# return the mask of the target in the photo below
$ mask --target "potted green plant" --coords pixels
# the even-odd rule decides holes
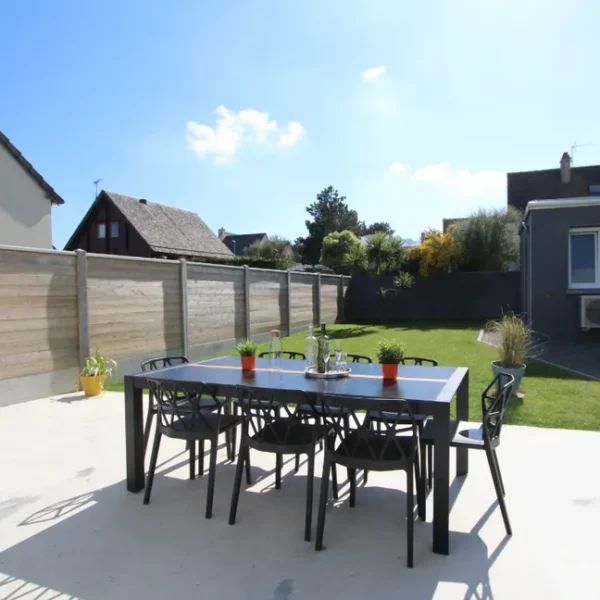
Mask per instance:
[[[97,349],[94,355],[86,358],[85,365],[80,375],[80,385],[84,392],[86,397],[99,396],[102,392],[105,380],[112,375],[113,368],[117,369],[117,363],[112,359],[102,356]]]
[[[397,377],[399,363],[403,360],[405,352],[404,346],[400,343],[394,340],[383,340],[379,342],[377,353],[378,360],[382,366],[383,380],[395,380]]]
[[[488,322],[486,328],[496,333],[498,337],[497,342],[498,360],[492,362],[492,371],[495,377],[500,373],[508,373],[515,378],[512,393],[516,396],[526,369],[526,360],[530,355],[533,345],[531,330],[527,326],[521,317],[511,312],[503,315],[500,320]]]
[[[250,371],[255,369],[257,345],[251,341],[253,340],[247,339],[237,344],[237,351],[239,352],[241,359],[242,370],[246,371]]]

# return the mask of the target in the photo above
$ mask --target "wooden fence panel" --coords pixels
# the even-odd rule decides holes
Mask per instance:
[[[321,322],[323,323],[332,324],[336,322],[338,311],[338,302],[340,286],[340,280],[339,276],[335,277],[331,276],[321,275]]]
[[[2,249],[0,256],[0,380],[70,368],[78,366],[78,334],[76,265],[74,253],[53,253],[30,250],[8,250]]]
[[[250,312],[251,336],[266,333],[273,329],[287,329],[287,272],[274,272],[250,269],[249,273],[250,279]]]
[[[291,307],[292,317],[292,328],[306,327],[310,324],[314,324],[317,312],[317,302],[316,298],[317,288],[317,276],[313,274],[292,273]]]
[[[98,348],[101,353],[114,359],[140,357],[164,354],[183,347],[182,332],[180,271],[179,262],[128,260],[88,254],[88,296],[89,340],[91,352]]]
[[[187,269],[188,283],[188,325],[189,345],[193,346],[211,342],[243,338],[245,334],[245,316],[244,299],[243,268],[222,268],[192,263],[188,263]]]

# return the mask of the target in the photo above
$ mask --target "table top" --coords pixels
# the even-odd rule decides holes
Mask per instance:
[[[337,379],[315,379],[306,377],[304,373],[304,362],[297,360],[282,360],[282,371],[269,371],[269,360],[257,358],[255,371],[241,371],[239,356],[224,356],[195,363],[191,363],[131,376],[134,380],[135,387],[147,387],[147,380],[188,384],[201,382],[211,385],[223,387],[247,386],[252,388],[282,391],[314,393],[371,398],[385,400],[398,399],[449,404],[468,371],[466,367],[399,366],[397,381],[383,381],[380,364],[350,363],[351,373],[348,377]]]

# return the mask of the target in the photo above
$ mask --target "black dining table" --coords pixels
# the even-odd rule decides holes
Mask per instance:
[[[408,400],[414,413],[432,417],[435,431],[434,453],[433,508],[433,552],[445,555],[449,553],[449,529],[450,411],[452,400],[457,397],[457,419],[467,421],[469,416],[468,400],[469,368],[444,366],[399,366],[397,380],[382,380],[380,364],[352,363],[350,376],[338,379],[313,379],[305,375],[303,361],[283,360],[281,370],[269,370],[269,359],[256,359],[256,370],[250,372],[242,371],[239,357],[225,356],[194,363],[190,363],[149,372],[125,376],[125,414],[127,491],[140,492],[145,486],[144,455],[144,427],[143,390],[148,388],[148,379],[174,383],[192,391],[201,382],[214,387],[218,395],[234,397],[238,385],[276,392],[278,401],[294,404],[298,401],[298,393],[337,395],[364,398],[364,409],[369,410],[370,400]],[[460,476],[468,475],[468,449],[458,448],[456,452],[456,473]]]

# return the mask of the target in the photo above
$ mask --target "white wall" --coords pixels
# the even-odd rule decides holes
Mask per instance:
[[[16,159],[0,143],[0,245],[12,245],[24,247],[44,248],[52,249],[51,213],[51,203],[45,192]]]

